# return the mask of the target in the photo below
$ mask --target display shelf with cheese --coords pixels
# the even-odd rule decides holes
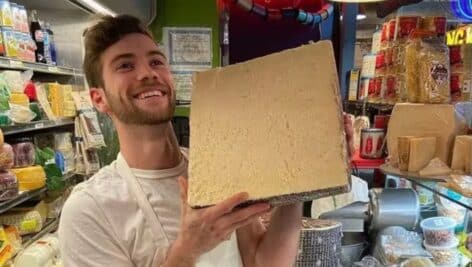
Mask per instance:
[[[62,119],[55,121],[46,120],[40,121],[35,121],[30,123],[20,124],[9,126],[4,126],[0,127],[3,132],[5,136],[21,134],[29,132],[40,131],[48,129],[64,127],[70,127],[74,125],[74,119]]]
[[[429,177],[420,176],[419,173],[403,171],[385,164],[385,165],[380,166],[380,169],[384,174],[392,176],[406,179],[416,185],[428,190],[457,204],[467,209],[472,210],[472,199],[464,196],[463,194],[453,189],[447,187],[447,183],[449,179],[447,176],[443,176]],[[456,195],[452,195],[444,192],[443,188],[447,188],[450,191],[456,194]],[[458,194],[463,197],[457,198]]]
[[[12,199],[6,201],[0,202],[0,214],[9,210],[25,202],[40,196],[48,191],[47,187],[46,186],[39,189],[35,190],[20,192],[20,194],[16,197]],[[68,181],[74,178],[75,177],[80,176],[82,175],[74,173],[70,173],[63,176],[63,181]]]
[[[57,218],[53,218],[55,219],[48,219],[44,224],[42,230],[37,233],[29,235],[22,237],[23,241],[22,244],[23,248],[26,248],[33,243],[38,240],[45,236],[47,234],[53,232],[58,229],[59,223],[59,219]]]

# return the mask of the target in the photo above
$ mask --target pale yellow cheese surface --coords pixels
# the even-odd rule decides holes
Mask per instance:
[[[445,176],[451,174],[452,170],[443,162],[438,158],[433,158],[428,164],[428,165],[421,170],[419,171],[419,175],[422,176],[426,177]]]
[[[419,138],[414,138],[410,139],[410,148],[409,159],[408,172],[417,172],[426,167],[429,162],[435,157],[436,152],[436,148],[437,138],[435,137],[423,137]]]
[[[466,171],[469,167],[471,149],[472,145],[472,136],[471,136],[466,135],[456,136],[455,140],[452,159],[451,168],[454,170],[462,171]]]
[[[417,104],[405,103],[403,104],[396,104],[393,110],[389,123],[387,137],[387,143],[390,159],[393,165],[398,163],[398,136],[407,136],[424,137],[433,136],[438,138],[436,156],[449,165],[451,161],[455,135],[465,134],[466,130],[465,124],[456,117],[453,105],[443,104]]]
[[[252,200],[296,193],[307,192],[348,185],[349,169],[346,154],[346,148],[337,76],[331,42],[323,41],[318,43],[304,46],[243,63],[199,73],[195,76],[192,97],[192,107],[190,121],[189,204],[193,206],[203,206],[215,204],[239,192],[248,192]]]

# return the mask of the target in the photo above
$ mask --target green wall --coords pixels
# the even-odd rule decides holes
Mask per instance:
[[[155,20],[151,23],[150,28],[156,39],[160,42],[162,39],[162,27],[211,27],[213,30],[212,35],[213,41],[212,45],[213,49],[213,66],[219,66],[220,59],[219,42],[218,12],[217,7],[217,0],[157,0],[157,14]]]

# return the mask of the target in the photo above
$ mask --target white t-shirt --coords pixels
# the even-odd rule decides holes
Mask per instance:
[[[59,229],[60,247],[65,267],[126,267],[130,266],[143,267],[159,267],[163,262],[165,253],[168,248],[163,244],[158,244],[153,240],[150,225],[143,212],[139,207],[134,196],[130,191],[116,161],[103,168],[89,180],[77,186],[67,201],[62,212]],[[177,177],[187,174],[187,161],[183,159],[180,164],[174,168],[163,170],[132,170],[157,216],[170,243],[174,243],[180,228],[180,211],[181,207],[179,187]],[[232,238],[201,257],[197,263],[197,267],[240,267],[242,265],[235,233]]]

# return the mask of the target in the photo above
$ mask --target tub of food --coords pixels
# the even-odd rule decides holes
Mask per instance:
[[[447,247],[453,245],[456,240],[454,233],[456,222],[454,219],[447,217],[434,217],[423,220],[420,225],[422,229],[424,237],[425,242],[428,246],[439,247]]]

